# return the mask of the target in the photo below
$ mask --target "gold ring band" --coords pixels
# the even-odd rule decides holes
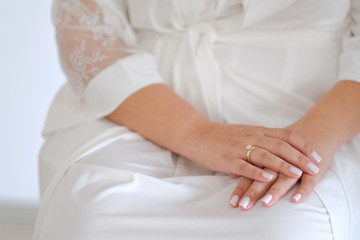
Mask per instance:
[[[254,149],[259,148],[251,145],[247,145],[246,147],[247,151],[247,154],[246,154],[248,162],[251,163],[250,156],[253,150],[256,150]]]

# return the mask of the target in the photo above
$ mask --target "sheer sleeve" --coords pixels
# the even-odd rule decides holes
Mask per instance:
[[[109,13],[104,17],[104,12],[99,5],[92,0],[55,0],[53,6],[53,21],[56,28],[56,35],[62,67],[66,74],[71,85],[77,91],[81,91],[88,85],[89,81],[106,68],[115,63],[118,59],[123,58],[136,51],[135,42],[135,37],[124,18],[124,14]],[[105,17],[111,18],[112,22],[108,23],[105,22]]]
[[[340,57],[339,75],[338,80],[351,80],[360,81],[360,0],[352,0],[352,6],[350,12],[350,22],[351,20],[349,35],[343,39],[343,51]]]
[[[127,10],[126,1],[120,0],[54,0],[52,12],[53,22],[55,27],[61,65],[67,77],[67,83],[57,94],[49,111],[43,134],[44,136],[49,132],[67,128],[86,121],[103,117],[111,113],[129,96],[138,90],[151,84],[165,83],[158,72],[154,57],[140,48],[136,43],[136,36],[127,19]]]

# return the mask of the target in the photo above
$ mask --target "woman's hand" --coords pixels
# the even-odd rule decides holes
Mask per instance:
[[[242,177],[233,192],[230,199],[230,205],[235,208],[240,207],[244,210],[250,210],[255,204],[255,203],[261,199],[263,205],[267,207],[273,206],[281,198],[289,192],[295,185],[298,179],[292,179],[280,173],[277,173],[268,169],[264,169],[275,176],[274,180],[267,183],[252,180],[248,178]],[[319,165],[320,170],[318,174],[314,175],[303,174],[300,185],[296,191],[292,194],[291,201],[295,203],[301,202],[307,198],[324,175],[326,172],[331,162],[331,159],[324,159]]]
[[[262,182],[270,182],[273,178],[273,174],[262,169],[267,168],[280,173],[292,179],[298,179],[301,175],[303,171],[310,175],[316,174],[318,170],[316,159],[319,160],[318,156],[310,145],[306,143],[302,137],[291,130],[277,129],[240,125],[228,125],[208,122],[206,123],[202,122],[188,130],[192,135],[184,137],[183,141],[187,141],[187,144],[180,144],[188,147],[182,150],[182,155],[202,166],[216,171],[227,172],[237,175],[241,175]],[[252,145],[257,147],[250,155],[251,165],[247,160],[247,145]]]
[[[250,210],[255,204],[255,203],[261,199],[263,205],[267,207],[273,206],[276,202],[290,191],[299,179],[290,178],[280,173],[275,172],[269,169],[264,169],[275,176],[273,180],[267,183],[260,182],[247,178],[242,177],[234,190],[230,198],[230,205],[233,207],[240,207],[244,210]],[[306,140],[312,144],[321,154],[322,160],[318,165],[320,170],[318,174],[312,175],[305,173],[301,176],[301,182],[297,190],[292,194],[291,201],[295,203],[304,201],[325,174],[331,163],[332,159],[332,151],[327,151],[327,146],[322,144],[323,141],[318,141],[319,137],[310,127],[306,127],[300,123],[296,123],[289,127],[289,128],[304,136]]]
[[[319,165],[320,170],[318,174],[314,175],[310,175],[305,172],[301,178],[301,184],[292,197],[292,202],[301,202],[308,196],[326,172],[331,163],[334,154],[338,147],[356,135],[360,133],[360,111],[356,110],[360,108],[360,83],[353,81],[345,80],[337,83],[334,87],[315,103],[311,109],[300,119],[286,129],[296,132],[300,135],[319,152],[323,159]],[[230,199],[230,204],[235,207],[238,207],[240,198],[240,206],[244,209],[250,209],[262,196],[264,206],[271,206],[275,204],[277,200],[286,194],[293,186],[297,182],[293,179],[287,178],[280,173],[277,178],[266,184],[255,182],[249,179],[242,178],[233,193]],[[265,170],[275,175],[277,175],[269,170]]]

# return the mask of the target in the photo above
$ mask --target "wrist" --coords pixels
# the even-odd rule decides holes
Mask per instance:
[[[315,127],[313,126],[318,126],[320,125],[311,124],[307,124],[299,122],[296,122],[286,128],[294,131],[304,138],[306,142],[310,144],[314,149],[322,158],[332,156],[335,152],[339,146],[338,142],[333,138],[335,137],[331,136],[331,131],[324,128]]]
[[[202,117],[195,117],[190,119],[179,128],[177,130],[172,142],[171,150],[179,154],[192,160],[197,157],[198,154],[202,152],[202,147],[204,142],[207,141],[214,130],[219,123],[215,123],[208,120]]]

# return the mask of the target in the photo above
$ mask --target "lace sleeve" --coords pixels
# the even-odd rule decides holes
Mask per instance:
[[[53,0],[53,20],[56,30],[59,53],[62,67],[68,80],[57,93],[49,110],[43,133],[44,136],[60,130],[75,126],[88,121],[105,117],[112,112],[128,97],[140,89],[152,84],[166,84],[158,71],[155,58],[149,53],[137,47],[135,34],[127,20],[126,0]]]
[[[90,81],[104,69],[116,62],[118,59],[123,58],[139,50],[135,45],[135,37],[126,20],[124,15],[124,3],[117,1],[117,11],[111,9],[105,4],[100,1],[97,4],[95,0],[55,0],[53,6],[53,22],[56,28],[56,36],[58,45],[61,64],[63,69],[66,74],[70,84],[76,92],[83,91]]]

